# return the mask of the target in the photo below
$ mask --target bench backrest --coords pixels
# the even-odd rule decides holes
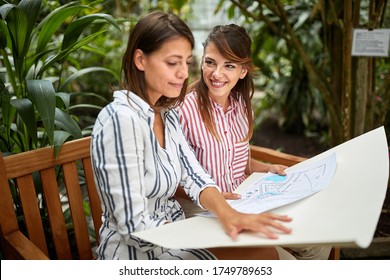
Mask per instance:
[[[101,223],[101,207],[94,181],[90,155],[90,137],[80,139],[68,142],[63,145],[57,158],[54,156],[53,148],[47,147],[4,157],[0,153],[0,221],[3,250],[6,258],[24,258],[10,244],[15,233],[21,232],[49,258],[62,259],[94,259],[93,245],[99,242],[98,233]]]

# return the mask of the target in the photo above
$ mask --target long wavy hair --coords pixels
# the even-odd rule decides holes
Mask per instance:
[[[218,25],[214,27],[203,44],[205,50],[210,43],[214,43],[220,53],[228,60],[244,67],[248,71],[246,75],[243,79],[239,79],[237,83],[234,87],[231,92],[232,97],[238,100],[241,95],[245,104],[246,116],[249,128],[246,137],[241,141],[249,141],[253,134],[253,127],[254,125],[251,101],[254,93],[254,84],[253,79],[256,68],[252,63],[251,54],[251,39],[244,28],[234,24],[230,24],[226,25]],[[190,85],[189,90],[197,92],[197,100],[202,119],[210,133],[219,140],[220,138],[216,129],[212,115],[212,109],[210,99],[208,95],[208,88],[203,77],[203,70],[201,70],[201,78]]]
[[[171,13],[167,13],[159,11],[155,11],[144,16],[140,19],[131,31],[128,41],[127,47],[122,60],[122,71],[124,75],[125,82],[122,86],[126,89],[136,94],[154,108],[167,108],[182,102],[187,91],[188,79],[185,81],[180,94],[177,98],[169,98],[162,96],[155,105],[151,104],[146,91],[146,83],[144,73],[143,71],[138,70],[133,60],[135,51],[139,49],[147,55],[159,50],[164,42],[173,38],[184,37],[190,42],[192,50],[194,46],[194,38],[192,32],[185,22],[176,15]]]

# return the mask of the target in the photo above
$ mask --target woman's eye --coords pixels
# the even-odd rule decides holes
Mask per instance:
[[[210,65],[214,65],[214,62],[209,60],[207,60],[206,59],[205,64]]]
[[[226,68],[230,69],[234,69],[237,67],[234,65],[229,65],[229,64],[225,66]]]
[[[175,62],[168,62],[166,63],[170,66],[174,66],[178,64]]]

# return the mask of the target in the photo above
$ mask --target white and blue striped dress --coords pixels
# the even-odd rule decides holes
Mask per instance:
[[[173,196],[179,184],[184,187],[187,194],[199,205],[199,194],[204,188],[209,186],[218,188],[214,182],[197,161],[182,132],[176,110],[168,110],[163,113],[163,119],[165,126],[165,148],[160,146],[153,132],[154,112],[150,106],[135,94],[117,90],[114,94],[114,101],[105,107],[98,116],[92,132],[91,154],[96,183],[102,204],[103,212],[102,218],[103,222],[100,232],[100,244],[97,250],[97,259],[215,259],[213,255],[206,250],[192,249],[173,250],[160,247],[132,236],[131,233],[163,225],[167,222],[172,222],[184,219],[184,214],[180,205]],[[180,238],[179,231],[176,238]]]

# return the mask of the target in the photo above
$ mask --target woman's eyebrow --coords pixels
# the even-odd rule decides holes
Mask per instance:
[[[237,63],[230,61],[225,61],[224,64],[237,64]],[[215,59],[211,58],[207,56],[205,56],[205,59],[210,60],[214,62],[215,62]]]
[[[205,58],[206,59],[212,60],[215,61],[215,59],[213,59],[213,58],[206,55]]]
[[[185,58],[181,55],[173,54],[171,55],[169,55],[168,58],[177,58],[181,59]],[[193,55],[191,55],[186,58],[187,59],[192,59]]]

